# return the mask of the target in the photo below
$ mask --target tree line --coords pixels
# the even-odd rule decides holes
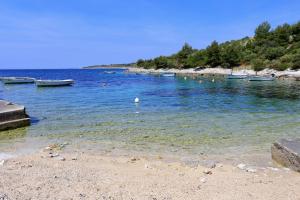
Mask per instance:
[[[145,60],[141,59],[136,62],[136,66],[146,68],[153,68],[157,69],[162,68],[174,68],[181,69],[203,67],[216,67],[231,68],[241,66],[251,66],[256,72],[267,68],[271,68],[276,70],[295,69],[300,69],[300,22],[291,25],[286,23],[273,29],[268,22],[263,22],[255,29],[255,33],[253,37],[247,37],[237,40],[228,41],[220,44],[216,41],[213,41],[207,48],[198,50],[193,48],[189,44],[185,43],[180,51],[170,56],[162,56],[152,59]]]

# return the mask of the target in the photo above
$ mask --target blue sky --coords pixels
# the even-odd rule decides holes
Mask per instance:
[[[205,48],[213,39],[220,42],[252,35],[255,28],[259,23],[267,20],[274,26],[287,22],[294,23],[300,20],[300,0],[223,0],[212,0],[208,1],[200,0],[110,0],[0,0],[0,69],[25,68],[78,68],[82,66],[97,64],[122,63],[133,62],[140,58],[149,58],[161,55],[169,55],[179,50],[185,41],[197,48]]]

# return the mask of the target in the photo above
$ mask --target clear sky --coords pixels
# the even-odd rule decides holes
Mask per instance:
[[[185,41],[197,48],[205,48],[213,39],[220,42],[252,35],[255,28],[259,23],[267,20],[274,26],[287,22],[294,23],[300,20],[300,0],[211,0],[207,1],[201,0],[90,0],[0,0],[0,69],[25,68],[78,68],[82,66],[97,64],[122,63],[133,62],[140,58],[149,58],[161,55],[169,55],[179,50]]]

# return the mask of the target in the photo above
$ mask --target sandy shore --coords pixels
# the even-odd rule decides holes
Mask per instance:
[[[300,174],[283,168],[250,168],[240,165],[239,167],[232,165],[219,163],[206,166],[188,166],[179,162],[166,162],[163,157],[152,158],[142,157],[110,156],[84,153],[60,152],[54,152],[46,150],[30,155],[15,157],[0,162],[0,199],[52,199],[101,199],[105,200],[118,199],[154,200],[169,199],[216,199],[241,200],[254,199],[271,200],[288,199],[293,200],[300,199]]]
[[[128,68],[129,72],[134,73],[166,73],[187,74],[195,74],[193,75],[202,74],[212,74],[223,75],[227,75],[231,74],[232,70],[231,69],[217,68],[206,68],[202,70],[198,70],[196,71],[193,69],[181,69],[183,70],[175,69],[157,69],[159,70],[153,69],[149,69],[130,67],[132,68]],[[264,69],[264,70],[257,73],[257,75],[268,75],[275,74],[276,77],[300,78],[300,71],[288,70],[282,71],[278,71],[270,69]],[[236,74],[240,74],[255,75],[256,73],[255,71],[247,68],[242,68],[241,67],[233,69],[233,73]]]

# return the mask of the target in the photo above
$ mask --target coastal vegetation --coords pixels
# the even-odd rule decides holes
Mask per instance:
[[[180,51],[170,56],[160,56],[156,58],[145,60],[141,59],[136,62],[136,66],[146,68],[153,68],[157,69],[164,68],[175,68],[177,69],[215,67],[230,68],[241,66],[251,66],[256,72],[266,68],[270,68],[281,71],[288,69],[300,69],[300,22],[293,24],[284,24],[272,29],[270,24],[267,22],[263,22],[255,29],[255,33],[253,37],[247,37],[237,40],[227,41],[223,43],[218,43],[217,41],[213,41],[207,48],[198,50],[186,43],[185,43]]]

